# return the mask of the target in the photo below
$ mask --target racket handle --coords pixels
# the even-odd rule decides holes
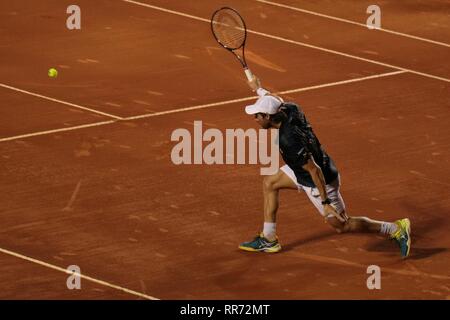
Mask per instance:
[[[244,71],[247,77],[248,81],[252,81],[253,77],[253,75],[250,69],[249,68],[245,68]]]

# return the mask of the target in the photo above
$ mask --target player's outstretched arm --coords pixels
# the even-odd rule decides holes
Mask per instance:
[[[261,96],[270,95],[278,99],[283,103],[285,101],[281,97],[275,94],[273,94],[269,91],[263,88],[259,79],[254,74],[251,80],[247,82],[249,86],[252,90],[257,92],[258,96],[263,97]]]
[[[256,91],[261,88],[261,83],[259,78],[254,75],[253,74],[252,80],[251,80],[247,82],[249,86],[252,90],[252,91]]]
[[[334,215],[339,221],[344,222],[346,221],[346,215],[340,215],[336,210],[336,208],[330,204],[326,191],[326,182],[323,173],[321,169],[315,162],[311,156],[307,162],[302,168],[309,172],[314,183],[319,191],[322,202],[329,202],[324,204],[324,210],[326,216],[330,214]]]
[[[315,162],[312,157],[309,157],[309,158],[306,163],[302,168],[307,171],[308,171],[310,175],[320,194],[322,201],[325,201],[327,198],[326,187],[326,183],[321,169]]]

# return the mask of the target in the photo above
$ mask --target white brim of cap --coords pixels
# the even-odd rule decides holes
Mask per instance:
[[[278,99],[274,97],[269,95],[264,95],[266,96],[261,97],[252,105],[247,106],[245,109],[246,113],[249,114],[263,113],[266,114],[275,114],[278,110],[279,106],[281,105],[281,101]]]
[[[253,104],[255,105],[250,105],[245,107],[245,112],[250,115],[255,114],[262,111],[257,110],[259,109],[257,104]]]

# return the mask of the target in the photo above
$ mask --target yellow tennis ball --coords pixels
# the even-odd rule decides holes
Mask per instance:
[[[52,78],[56,78],[58,75],[58,71],[54,68],[52,68],[48,70],[48,76]]]

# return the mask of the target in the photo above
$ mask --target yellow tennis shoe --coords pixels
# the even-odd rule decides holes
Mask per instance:
[[[398,229],[391,237],[392,239],[396,241],[399,246],[402,258],[407,258],[410,252],[411,242],[411,235],[410,237],[411,231],[410,221],[407,217],[403,219],[395,221],[398,227]]]

